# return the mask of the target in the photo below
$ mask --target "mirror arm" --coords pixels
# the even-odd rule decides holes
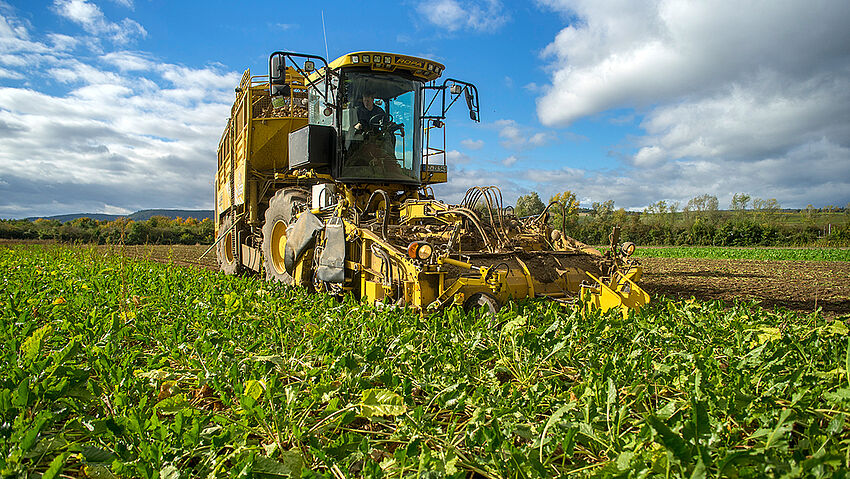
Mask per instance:
[[[478,114],[479,110],[478,94],[477,87],[471,83],[451,78],[446,78],[440,87],[425,87],[441,90],[441,115],[440,119],[445,118],[447,112],[466,90],[466,99],[467,103],[470,108],[470,118],[477,123],[480,119]],[[449,87],[449,82],[467,87],[458,94],[450,94],[452,98],[450,103],[446,106],[446,91]],[[470,93],[470,87],[472,90]]]
[[[269,84],[272,85],[272,59],[276,56],[282,57],[282,60],[288,58],[295,68],[297,72],[303,76],[307,81],[308,85],[314,88],[328,104],[328,82],[325,82],[325,91],[321,92],[315,85],[316,82],[309,80],[309,72],[305,72],[293,59],[293,57],[320,60],[324,65],[324,70],[332,74],[334,73],[329,67],[329,65],[323,57],[315,55],[292,52],[276,51],[271,54],[269,60]],[[285,60],[281,61],[281,65],[285,65]],[[282,73],[285,79],[285,67]]]

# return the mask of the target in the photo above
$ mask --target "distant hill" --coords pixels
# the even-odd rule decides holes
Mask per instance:
[[[173,219],[174,218],[179,217],[185,219],[190,217],[199,220],[208,219],[212,219],[214,212],[211,210],[180,210],[158,209],[149,209],[147,210],[141,210],[131,214],[128,218],[135,221],[144,221],[149,219],[154,216],[165,216]]]
[[[63,223],[69,221],[79,218],[86,217],[99,221],[108,220],[110,221],[121,217],[120,215],[100,214],[85,214],[81,213],[79,214],[56,215],[54,216],[42,217],[41,216],[24,218],[27,220],[32,221],[39,219],[57,220]]]
[[[211,210],[185,210],[163,209],[148,209],[138,211],[128,215],[115,215],[109,214],[87,213],[71,214],[42,217],[30,217],[25,219],[32,221],[41,218],[63,222],[71,221],[79,218],[86,217],[100,221],[106,220],[111,221],[122,217],[126,217],[134,221],[145,221],[154,216],[164,216],[172,219],[177,217],[184,218],[194,218],[200,221],[207,218],[212,219],[214,212]]]

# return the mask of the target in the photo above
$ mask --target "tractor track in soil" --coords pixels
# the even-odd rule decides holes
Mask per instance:
[[[758,301],[764,308],[783,308],[801,313],[810,313],[819,307],[826,318],[850,315],[850,262],[818,262],[678,258],[641,258],[645,273],[638,284],[652,295],[662,295],[672,298],[684,299],[737,301]],[[183,246],[142,245],[144,246],[124,246],[124,254],[128,257],[147,259],[153,261],[214,270],[218,269],[214,249],[203,258],[199,258],[209,246],[202,245]],[[119,246],[97,246],[110,254],[122,254]]]

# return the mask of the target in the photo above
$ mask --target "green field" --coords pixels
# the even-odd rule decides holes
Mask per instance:
[[[509,305],[495,318],[479,318],[455,308],[425,319],[406,310],[377,310],[370,306],[206,271],[103,256],[93,249],[52,246],[0,247],[0,470],[3,476],[140,477],[466,477],[474,471],[481,477],[595,476],[600,477],[846,477],[850,461],[850,333],[844,322],[764,310],[751,305],[659,300],[626,320],[535,301]]]
[[[639,247],[635,252],[635,257],[660,258],[696,258],[719,259],[736,259],[782,261],[850,261],[850,248],[749,248],[727,247]]]

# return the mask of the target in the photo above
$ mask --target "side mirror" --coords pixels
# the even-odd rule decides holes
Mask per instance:
[[[309,60],[308,60],[304,62],[304,68],[303,66],[304,71],[309,72],[311,72],[315,70],[315,65],[313,61]]]
[[[271,57],[270,64],[269,78],[270,80],[270,94],[273,98],[281,96],[288,96],[290,92],[290,88],[288,84],[286,84],[286,72],[285,61],[282,55],[275,55]]]
[[[462,88],[460,84],[455,83],[451,85],[450,89],[450,93],[453,95],[458,95],[462,92]]]
[[[286,68],[285,65],[285,61],[282,55],[275,55],[271,58],[269,76],[271,85],[281,85],[285,84],[285,73]]]
[[[468,106],[470,118],[472,121],[479,122],[479,113],[477,105],[475,103],[475,98],[469,86],[465,86],[464,90],[466,102]]]

